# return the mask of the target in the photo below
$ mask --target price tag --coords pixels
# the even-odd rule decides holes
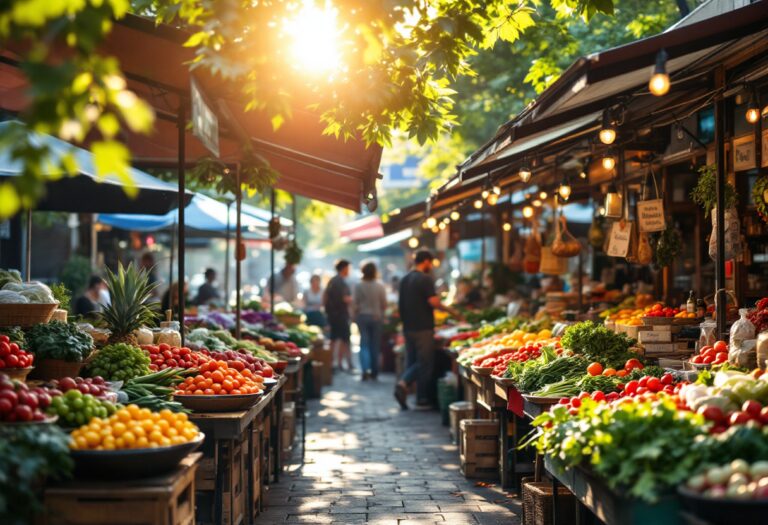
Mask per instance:
[[[662,199],[650,199],[652,200],[638,201],[637,206],[638,224],[640,232],[655,232],[662,231],[666,228],[663,201]]]
[[[629,221],[620,220],[613,223],[610,233],[607,255],[614,257],[626,257],[629,251],[631,234],[632,232],[632,223]]]

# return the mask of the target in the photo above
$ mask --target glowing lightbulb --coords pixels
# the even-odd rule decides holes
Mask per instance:
[[[502,226],[503,231],[507,232],[511,231],[512,227],[512,226],[509,222],[505,222]]]
[[[519,176],[522,182],[526,183],[530,181],[532,174],[531,170],[527,167],[521,167],[519,171]]]
[[[478,199],[474,201],[473,205],[475,209],[481,209],[483,206],[483,201],[479,199]]]
[[[431,228],[430,229],[435,227],[437,223],[437,220],[433,217],[429,217],[428,219],[427,217],[426,224],[427,228]]]
[[[460,212],[456,211],[452,211],[454,212],[451,212],[450,217],[453,221],[455,221],[459,220],[461,216]]]
[[[571,194],[572,190],[571,186],[566,183],[564,183],[558,188],[558,192],[560,196],[563,200],[568,200]]]
[[[666,62],[668,57],[666,51],[662,49],[657,53],[655,66],[648,86],[651,93],[656,96],[663,96],[670,90],[670,78],[666,71]]]
[[[548,195],[546,191],[541,191],[539,194],[539,198],[543,200],[545,200],[546,199]]]
[[[602,158],[602,165],[605,170],[609,170],[609,171],[614,169],[616,163],[616,159],[612,156],[608,155]]]
[[[534,216],[534,211],[533,207],[529,206],[525,206],[522,210],[522,214],[524,218],[529,219]]]
[[[532,203],[534,207],[541,207],[543,204],[543,202],[539,199],[534,199]]]
[[[487,196],[487,201],[489,205],[494,206],[498,203],[499,197],[496,193],[492,193]]]
[[[411,237],[408,241],[408,246],[412,249],[414,249],[418,247],[419,245],[419,239],[416,237]]]

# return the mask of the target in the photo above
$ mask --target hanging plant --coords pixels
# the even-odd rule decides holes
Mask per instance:
[[[244,146],[242,150],[242,157],[240,161],[240,175],[241,187],[250,198],[258,192],[262,193],[273,187],[279,177],[279,172],[272,168],[266,159],[252,150],[251,146]],[[214,157],[203,157],[197,161],[196,165],[189,172],[190,179],[201,186],[211,188],[221,195],[229,193],[236,194],[237,190],[237,181],[236,174],[224,163]]]
[[[717,204],[717,196],[716,165],[712,165],[702,166],[699,170],[699,178],[696,186],[691,193],[690,196],[693,201],[704,209],[705,217],[708,217]],[[727,182],[725,183],[725,209],[736,207],[737,201],[737,194],[733,185]]]
[[[670,224],[667,228],[660,233],[655,243],[654,260],[654,265],[658,268],[670,266],[682,251],[682,238],[677,228]]]
[[[753,201],[757,212],[764,222],[768,223],[768,203],[766,197],[768,197],[768,176],[763,175],[763,176],[758,177],[753,187],[752,194]]]
[[[298,245],[294,238],[293,240],[289,241],[285,249],[284,258],[286,265],[298,265],[301,263],[303,256],[303,251]]]

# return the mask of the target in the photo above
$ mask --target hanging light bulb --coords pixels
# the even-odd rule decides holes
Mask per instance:
[[[487,197],[487,202],[490,206],[494,206],[498,203],[499,197],[496,193],[490,193]]]
[[[543,203],[540,199],[536,199],[532,201],[532,205],[535,207],[540,207],[544,204]]]
[[[612,153],[608,152],[602,159],[602,165],[604,169],[608,171],[613,170],[616,164],[616,160]]]
[[[447,226],[446,225],[444,222],[440,222],[442,223],[439,223],[438,228],[440,231],[445,230]]]
[[[501,188],[498,186],[494,185],[492,188],[492,193],[498,196],[501,195]]]
[[[539,198],[542,200],[544,200],[546,199],[548,195],[546,191],[541,191],[539,194]]]
[[[529,219],[533,217],[534,213],[534,208],[531,206],[524,206],[522,210],[522,214],[524,218]]]
[[[666,69],[666,64],[668,56],[665,50],[661,49],[656,56],[656,60],[652,75],[649,82],[648,86],[651,93],[656,96],[663,96],[670,90],[670,79]]]
[[[460,212],[456,211],[452,211],[450,215],[451,220],[455,221],[459,220],[461,216]]]
[[[503,231],[507,232],[511,231],[512,227],[512,225],[508,222],[504,222],[502,226]]]
[[[443,220],[443,221],[446,225],[450,224],[451,220],[449,217],[445,217]]]
[[[615,126],[611,119],[610,112],[606,109],[603,113],[603,117],[601,130],[599,132],[599,138],[602,143],[608,145],[612,144],[615,140],[617,135]]]
[[[754,90],[750,93],[750,97],[746,113],[746,120],[751,124],[756,124],[760,117],[760,110],[759,106]]]
[[[412,249],[414,249],[418,247],[419,245],[419,239],[416,237],[411,237],[408,241],[408,246]]]
[[[601,216],[605,216],[606,214],[606,210],[604,206],[600,206],[598,209],[598,214]]]
[[[476,199],[473,203],[474,208],[477,209],[481,209],[483,206],[483,201],[480,199]]]
[[[603,215],[610,218],[619,218],[622,214],[622,194],[618,192],[615,183],[611,183],[608,193],[606,195]]]
[[[486,189],[482,191],[481,195],[482,199],[487,199],[490,194],[490,191]]]
[[[426,220],[422,222],[422,229],[429,229],[429,227]]]
[[[524,183],[528,183],[530,180],[532,176],[532,172],[530,168],[526,165],[524,165],[520,168],[519,173],[520,180]]]
[[[432,228],[431,229],[432,233],[436,234],[439,233],[440,229],[437,225]]]
[[[564,177],[563,181],[558,189],[558,193],[561,198],[565,201],[567,201],[572,193],[572,189],[566,177]]]
[[[435,227],[437,223],[437,221],[434,217],[430,217],[425,220],[427,228],[431,228],[430,229]]]

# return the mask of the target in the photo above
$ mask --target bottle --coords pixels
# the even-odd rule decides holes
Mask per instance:
[[[690,314],[695,314],[696,312],[696,300],[695,295],[693,290],[691,290],[688,299],[686,303],[686,312]]]

